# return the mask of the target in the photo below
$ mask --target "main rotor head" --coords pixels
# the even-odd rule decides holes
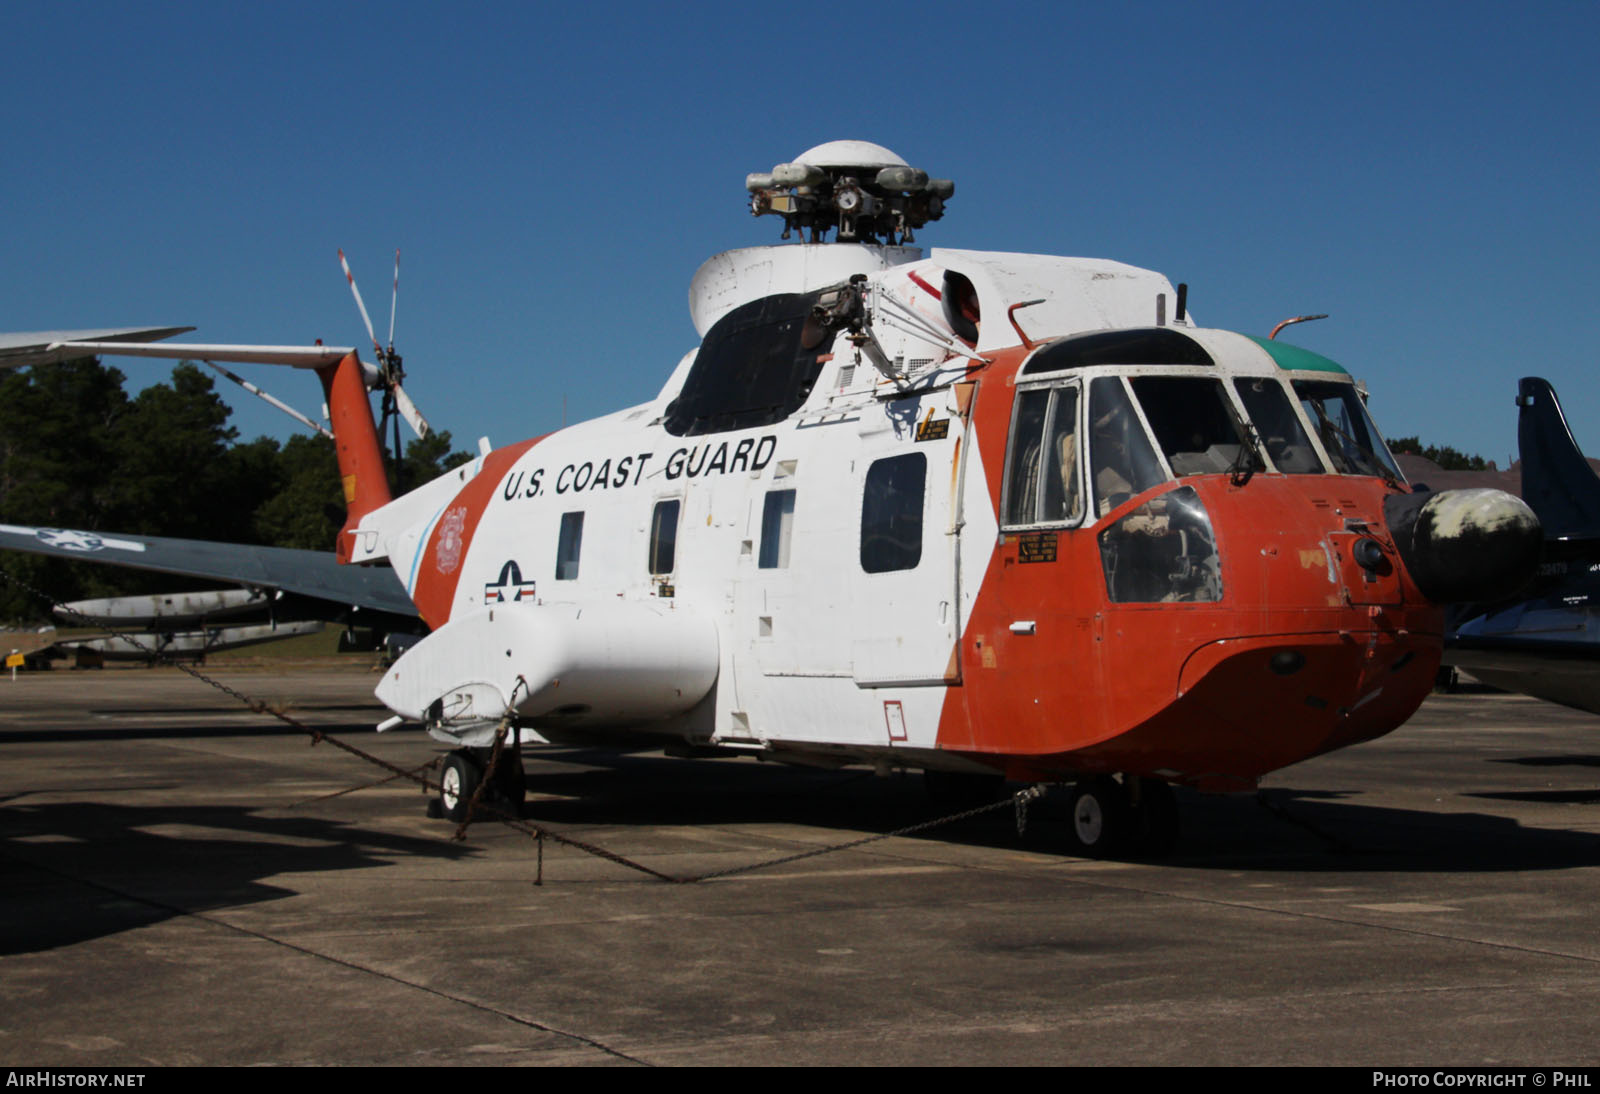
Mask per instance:
[[[865,141],[845,140],[825,143],[803,152],[795,161],[776,165],[770,173],[750,173],[746,180],[752,215],[778,215],[784,217],[784,240],[795,230],[810,234],[809,242],[825,242],[828,231],[837,230],[837,241],[897,244],[914,242],[913,230],[942,217],[945,202],[954,194],[953,180],[931,178],[885,147]]]

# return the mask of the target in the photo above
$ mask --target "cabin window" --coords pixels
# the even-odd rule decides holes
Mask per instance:
[[[912,453],[875,461],[867,471],[862,511],[860,557],[863,570],[869,574],[914,569],[921,559],[927,459],[924,453]]]
[[[1075,387],[1023,391],[1017,396],[1010,438],[1010,454],[1003,494],[1004,523],[1008,526],[1076,522],[1082,518],[1083,504],[1079,470],[1078,419],[1079,390]]]
[[[562,515],[559,533],[555,576],[556,580],[574,580],[578,577],[584,515],[584,512],[569,512]]]
[[[1386,477],[1401,481],[1401,475],[1366,412],[1353,385],[1337,382],[1297,380],[1292,383],[1307,418],[1316,430],[1330,459],[1338,473]]]
[[[763,510],[760,551],[758,558],[758,567],[762,569],[788,568],[796,493],[794,489],[769,491],[766,495]]]
[[[1281,383],[1274,379],[1259,377],[1235,380],[1236,390],[1262,441],[1272,462],[1278,471],[1289,474],[1319,474],[1325,471]]]
[[[1246,442],[1242,426],[1221,382],[1207,378],[1175,376],[1139,376],[1131,379],[1131,387],[1176,477],[1264,469],[1254,447]]]
[[[1103,516],[1132,497],[1167,478],[1120,378],[1102,376],[1091,383],[1089,400],[1090,466],[1096,502],[1096,516]]]
[[[657,502],[653,513],[649,545],[649,572],[653,575],[668,575],[674,571],[676,537],[681,503],[679,498]]]

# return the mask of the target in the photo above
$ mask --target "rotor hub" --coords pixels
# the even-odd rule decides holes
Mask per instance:
[[[812,243],[825,242],[828,233],[836,230],[838,243],[913,243],[913,230],[942,217],[945,203],[954,194],[953,180],[932,178],[883,146],[863,141],[843,140],[821,144],[801,154],[794,162],[775,165],[771,172],[748,174],[746,181],[752,215],[776,215],[784,218],[784,240],[797,230]]]

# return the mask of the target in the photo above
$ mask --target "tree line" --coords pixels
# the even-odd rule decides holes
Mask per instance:
[[[242,443],[210,376],[188,361],[175,366],[170,379],[128,396],[122,373],[92,357],[0,373],[0,523],[165,536],[330,551],[345,513],[333,442],[320,435],[296,435],[283,443],[266,436]],[[0,551],[0,569],[60,599],[177,591],[198,586],[175,577]],[[450,433],[440,432],[407,445],[398,475],[409,488],[471,458],[467,453],[452,452]],[[0,621],[31,622],[49,619],[48,605],[13,582],[0,580]]]
[[[1444,471],[1497,471],[1495,463],[1475,454],[1468,454],[1449,446],[1424,445],[1417,435],[1390,439],[1387,444],[1392,452],[1419,455],[1437,464]]]

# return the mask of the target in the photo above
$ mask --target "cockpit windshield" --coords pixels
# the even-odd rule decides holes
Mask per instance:
[[[1088,381],[1087,413],[1080,422],[1081,380],[1022,389],[1014,402],[1002,505],[1002,524],[1007,527],[1067,526],[1105,516],[1129,500],[1163,482],[1198,475],[1231,474],[1239,484],[1269,467],[1280,473],[1370,475],[1400,481],[1399,472],[1351,384],[1320,380],[1293,380],[1292,387],[1306,418],[1296,410],[1288,384],[1276,377],[1235,377],[1230,384],[1212,376],[1149,374],[1098,376]],[[1328,456],[1322,457],[1305,424],[1309,421]]]
[[[1402,481],[1400,472],[1367,414],[1354,387],[1348,384],[1313,380],[1294,380],[1293,386],[1307,417],[1315,429],[1337,472],[1356,475],[1371,475]]]
[[[1263,377],[1245,377],[1234,380],[1235,388],[1246,411],[1253,423],[1273,464],[1278,471],[1288,474],[1323,474],[1325,469],[1291,404],[1282,383],[1275,379]]]
[[[1176,476],[1262,470],[1264,465],[1235,413],[1221,382],[1211,378],[1176,376],[1144,376],[1132,378],[1131,385],[1160,446]]]

